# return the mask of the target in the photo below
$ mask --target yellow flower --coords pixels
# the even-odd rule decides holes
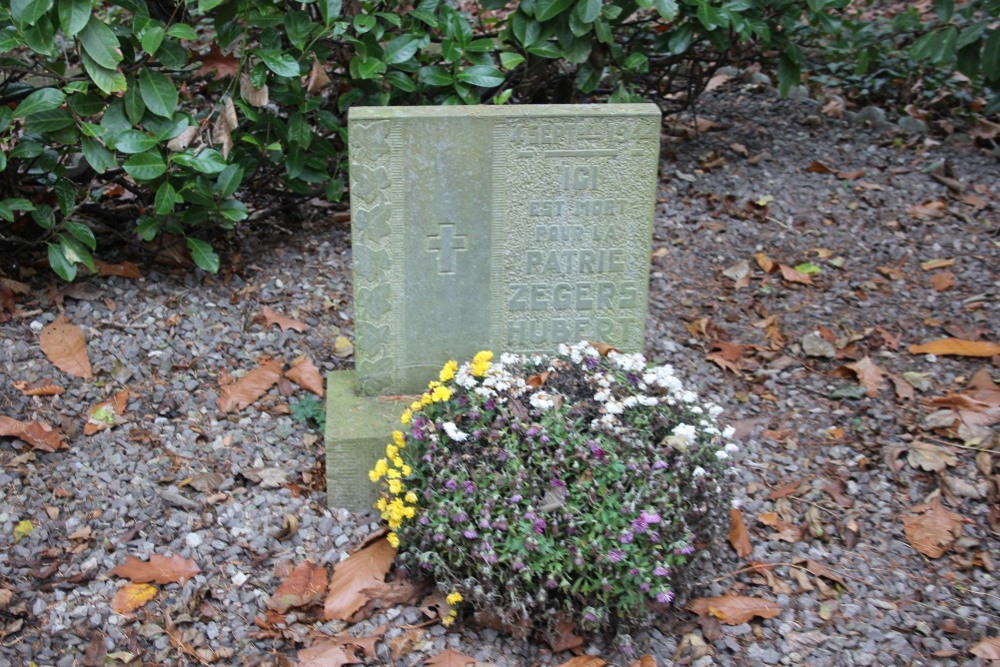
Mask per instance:
[[[406,518],[414,518],[416,510],[416,508],[412,507],[405,507],[403,510],[403,516]]]
[[[400,448],[405,448],[405,441],[404,434],[400,431],[397,430],[392,432],[393,443]]]
[[[398,456],[396,456],[393,460],[394,465],[400,468],[402,468],[405,464],[402,458]]]
[[[401,466],[402,475],[407,477],[411,475],[412,473],[412,467],[405,464]]]
[[[415,401],[411,403],[410,408],[413,412],[419,411],[423,406],[420,401]]]
[[[418,500],[418,496],[412,491],[408,491],[404,498],[406,502],[415,504]]]
[[[386,477],[391,480],[394,479],[400,479],[402,475],[399,470],[393,469],[388,469],[386,473]],[[410,473],[405,473],[408,474]]]
[[[460,602],[464,599],[460,592],[455,591],[450,594],[446,597],[446,602],[450,605],[454,605]]]
[[[471,366],[471,371],[474,376],[481,377],[485,375],[490,366],[490,362],[493,357],[493,352],[484,350],[477,353],[473,359]]]
[[[398,448],[396,445],[391,444],[386,446],[385,454],[388,459],[394,459],[398,457],[399,453]],[[395,464],[398,466],[399,464]]]
[[[388,467],[386,459],[380,459],[369,473],[369,477],[372,482],[376,482],[388,472]]]
[[[422,406],[428,405],[434,401],[429,393],[426,392],[422,394],[420,402]]]
[[[432,391],[437,387],[441,385],[441,382],[435,381],[433,380],[429,382],[428,386],[428,390]]]
[[[412,418],[412,409],[406,409],[402,414],[400,419],[401,423],[405,425],[409,424]]]
[[[375,470],[370,470],[368,474],[369,478],[372,483],[377,482],[380,478],[380,477],[376,472]]]
[[[401,527],[401,520],[389,518],[387,522],[390,529],[392,530],[396,530]]]
[[[442,382],[446,382],[453,379],[458,369],[458,363],[454,360],[449,360],[442,369],[439,374],[439,380]]]
[[[452,625],[455,621],[455,617],[450,615],[449,616],[443,619],[442,620],[442,625],[443,625],[447,627]]]
[[[401,493],[403,489],[402,482],[398,479],[390,479],[388,484],[390,493],[397,495]]]
[[[387,536],[387,540],[393,548],[398,548],[400,543],[398,535],[394,532],[390,532]]]
[[[380,511],[384,511],[388,505],[388,501],[384,497],[380,497],[375,504],[375,508]]]
[[[448,401],[452,395],[452,390],[447,387],[440,385],[434,389],[431,395],[433,402]]]

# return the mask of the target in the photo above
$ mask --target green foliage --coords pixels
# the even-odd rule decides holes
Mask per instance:
[[[783,90],[798,82],[808,56],[801,46],[832,35],[834,54],[862,50],[861,75],[883,61],[888,48],[876,21],[850,18],[843,0],[485,0],[470,14],[447,0],[362,0],[346,12],[341,0],[178,0],[176,7],[159,0],[112,0],[95,6],[88,0],[14,0],[0,8],[0,218],[0,240],[47,246],[52,267],[63,278],[72,279],[79,265],[93,266],[95,222],[118,229],[123,224],[96,201],[107,185],[117,184],[135,195],[141,214],[124,231],[148,242],[163,234],[185,238],[196,264],[208,271],[218,270],[218,256],[207,243],[215,231],[234,229],[255,208],[318,196],[337,201],[345,191],[346,110],[355,105],[573,102],[596,98],[619,103],[653,98],[669,113],[694,101],[717,66],[761,52],[780,53],[777,72]],[[910,28],[911,12],[897,17],[892,29],[913,34],[894,43],[899,53],[948,75],[955,68],[975,80],[995,84],[1000,56],[1000,32],[986,21],[1000,0],[972,0],[956,9],[948,0],[938,0],[936,21]]]
[[[730,452],[736,450],[716,424],[719,408],[699,402],[666,367],[647,368],[641,355],[602,354],[585,341],[551,359],[504,356],[497,365],[486,352],[459,368],[451,361],[425,396],[402,415],[405,432],[397,432],[369,476],[385,491],[377,506],[393,531],[387,538],[399,547],[400,562],[414,573],[433,575],[442,591],[454,591],[476,608],[488,610],[511,628],[550,630],[568,617],[585,630],[642,626],[698,578],[686,570],[699,543],[711,544],[728,520]]]
[[[290,409],[292,418],[301,423],[310,425],[317,431],[321,433],[325,432],[326,415],[325,406],[322,400],[312,394],[306,394],[290,405]]]

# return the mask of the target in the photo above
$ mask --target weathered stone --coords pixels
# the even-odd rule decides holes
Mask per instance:
[[[355,390],[355,371],[336,371],[328,375],[326,413],[326,467],[328,504],[332,507],[340,507],[360,512],[370,510],[377,497],[377,487],[368,479],[368,472],[378,458],[382,456],[386,444],[390,442],[392,429],[400,427],[399,416],[414,397],[359,397]]]
[[[550,353],[560,343],[592,338],[635,352],[643,347],[661,114],[653,104],[618,105],[374,108],[352,108],[349,117],[352,229],[356,333],[355,356],[359,392],[366,394],[420,392],[446,360],[469,358],[481,349],[522,353]]]

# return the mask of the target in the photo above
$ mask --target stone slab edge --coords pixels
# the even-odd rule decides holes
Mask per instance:
[[[357,120],[468,117],[497,118],[523,118],[617,116],[621,117],[642,116],[652,116],[659,117],[661,113],[658,107],[651,103],[625,104],[535,105],[498,106],[494,105],[401,107],[350,107],[349,112],[349,119]]]
[[[350,371],[333,371],[328,375],[326,407],[326,430],[325,437],[327,500],[330,507],[344,508],[356,512],[370,511],[377,497],[377,488],[367,477],[375,461],[383,455],[385,446],[391,441],[391,432],[400,427],[399,417],[404,409],[414,400],[415,396],[359,396],[355,388],[356,372]]]

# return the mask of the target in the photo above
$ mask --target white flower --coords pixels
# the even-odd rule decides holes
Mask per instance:
[[[454,378],[457,385],[466,389],[470,389],[476,385],[478,380],[470,373],[471,364],[465,363],[458,370]]]
[[[672,434],[687,444],[691,443],[695,440],[696,432],[696,428],[694,425],[686,424],[679,424],[672,430]]]
[[[692,473],[693,477],[695,478],[699,478],[705,476],[706,472],[703,468],[699,467],[696,467]]]
[[[721,406],[711,403],[707,406],[709,414],[713,419],[718,417],[724,410]]]
[[[659,402],[657,398],[653,396],[643,395],[637,397],[640,404],[644,406],[651,407],[657,405]]]
[[[722,432],[722,436],[727,439],[731,439],[735,434],[736,430],[732,425],[728,425]]]
[[[566,356],[568,355],[570,350],[569,346],[564,343],[560,343],[557,347],[557,352],[559,355]]]
[[[630,408],[633,407],[639,403],[639,396],[628,396],[622,401],[622,405],[626,408]]]
[[[645,358],[640,354],[623,354],[616,351],[610,351],[607,356],[618,368],[630,372],[637,372],[642,371],[645,366]]]
[[[502,353],[500,356],[500,363],[506,365],[513,365],[517,364],[520,360],[520,356],[515,354],[509,353]]]
[[[679,397],[683,402],[688,403],[693,403],[697,401],[698,397],[696,393],[690,390],[681,392]]]
[[[555,404],[550,395],[544,392],[537,392],[532,394],[529,400],[530,404],[535,408],[541,411],[546,411],[554,407]]]
[[[463,442],[469,438],[469,434],[462,431],[452,422],[443,422],[443,428],[447,435],[453,440],[459,442]]]
[[[621,403],[617,401],[611,400],[605,404],[604,408],[607,413],[614,414],[620,414],[624,412],[625,406]]]
[[[724,448],[726,452],[734,453],[739,451],[739,447],[735,444],[730,442],[726,444]]]
[[[611,394],[606,390],[603,389],[594,395],[594,400],[598,402],[604,402],[608,400]]]
[[[718,450],[715,452],[715,456],[720,460],[724,460],[729,458],[729,456],[727,452],[723,450]]]

